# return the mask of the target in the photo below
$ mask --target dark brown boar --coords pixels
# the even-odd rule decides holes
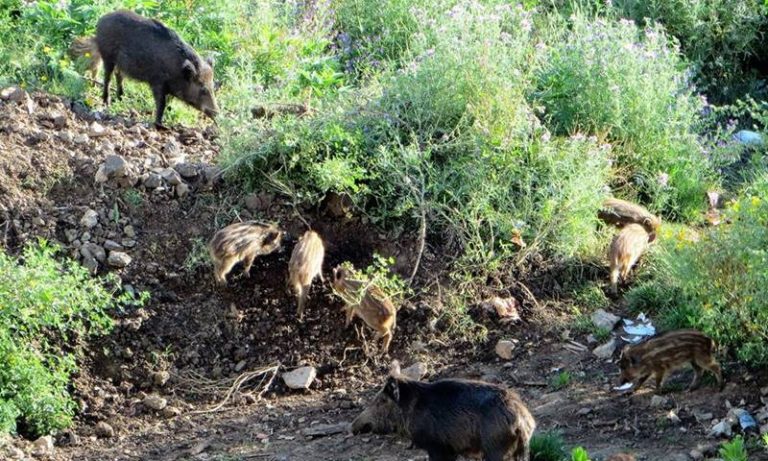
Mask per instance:
[[[313,280],[318,275],[323,282],[322,267],[325,251],[322,239],[316,232],[310,230],[305,232],[294,248],[289,263],[289,284],[293,289],[297,297],[298,307],[297,312],[299,319],[303,318],[304,309],[309,290]]]
[[[655,375],[656,387],[656,392],[660,392],[665,378],[669,372],[690,363],[696,373],[688,389],[693,390],[699,387],[704,368],[714,374],[721,390],[724,384],[720,367],[714,356],[715,348],[714,341],[699,331],[691,329],[683,329],[666,332],[655,336],[639,344],[627,346],[623,349],[619,361],[619,366],[621,371],[620,384],[633,383],[632,392],[638,389],[651,375]]]
[[[98,59],[103,60],[104,70],[103,99],[106,106],[110,104],[109,89],[111,77],[114,71],[117,87],[117,98],[123,95],[123,76],[148,83],[151,87],[156,106],[155,125],[163,129],[162,121],[168,95],[174,96],[199,110],[212,119],[217,115],[218,109],[214,95],[213,62],[201,59],[196,52],[173,31],[158,20],[146,18],[126,10],[119,10],[100,17],[97,24],[95,37],[88,39],[77,39],[71,50],[81,56],[89,51],[97,66]]]
[[[281,246],[284,233],[274,225],[265,225],[251,222],[236,223],[221,229],[215,233],[208,246],[210,255],[214,265],[214,276],[216,281],[221,284],[226,284],[226,276],[237,263],[241,261],[245,263],[244,272],[247,278],[255,257],[270,254]]]
[[[333,269],[333,290],[346,302],[346,321],[345,326],[349,326],[354,316],[360,317],[366,324],[377,332],[376,337],[383,338],[381,354],[385,354],[388,350],[396,324],[396,308],[387,295],[378,287],[374,285],[364,286],[363,281],[352,279],[348,270],[343,267],[339,266]]]
[[[598,218],[607,223],[621,227],[633,223],[642,225],[651,236],[651,241],[653,241],[661,225],[661,219],[651,213],[643,206],[623,200],[614,198],[610,198],[605,200],[601,208],[598,212]]]
[[[382,390],[373,402],[352,424],[352,432],[363,432],[367,430],[398,428],[402,424],[416,447],[428,451],[429,461],[454,461],[460,456],[479,457],[487,461],[502,461],[506,456],[515,461],[529,461],[529,442],[536,425],[532,415],[516,393],[504,387],[479,381],[455,379],[445,379],[430,383],[411,380],[400,375],[395,375],[388,378]]]
[[[622,228],[612,241],[609,250],[610,278],[612,291],[616,293],[618,289],[618,281],[620,275],[622,280],[626,281],[630,271],[645,250],[649,243],[649,234],[642,225],[631,223]]]

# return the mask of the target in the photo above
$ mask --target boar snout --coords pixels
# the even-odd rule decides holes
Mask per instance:
[[[351,427],[351,432],[356,435],[358,434],[371,432],[373,429],[372,423],[366,419],[362,413],[352,422]]]

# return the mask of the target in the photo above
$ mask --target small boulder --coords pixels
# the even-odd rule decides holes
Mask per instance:
[[[128,167],[128,163],[122,156],[113,154],[111,155],[107,155],[105,159],[103,164],[104,168],[104,174],[109,178],[113,178],[122,177],[126,176]]]
[[[599,309],[593,313],[591,317],[593,324],[598,327],[609,330],[613,330],[614,327],[621,319],[617,316],[606,311],[602,309]]]
[[[136,237],[136,232],[134,226],[130,225],[126,225],[123,230],[124,234],[127,238],[132,238]]]
[[[162,178],[159,174],[155,173],[149,173],[143,183],[145,188],[150,189],[156,189],[162,185]]]
[[[94,257],[98,261],[102,263],[106,260],[106,253],[104,249],[100,246],[94,243],[90,242],[85,242],[80,249],[81,254],[84,258],[90,256]]]
[[[150,394],[145,397],[142,402],[144,406],[152,410],[159,411],[163,410],[167,405],[167,400],[155,394]]]
[[[0,99],[6,101],[15,102],[19,102],[23,100],[25,96],[25,91],[20,88],[16,86],[12,86],[3,89],[0,93]]]
[[[670,400],[666,397],[658,395],[653,395],[650,402],[650,407],[655,408],[666,406],[669,401]]]
[[[118,243],[112,240],[109,240],[109,239],[104,242],[103,247],[105,250],[110,251],[115,251],[115,250],[119,251],[123,250],[123,246]]]
[[[733,435],[731,422],[726,419],[724,419],[713,426],[708,436],[709,438],[722,437],[727,437],[729,438]]]
[[[193,179],[199,175],[198,167],[196,165],[189,163],[179,163],[174,166],[174,169],[178,172],[180,176],[186,179]]]
[[[107,129],[97,122],[93,121],[89,126],[87,134],[91,137],[99,137],[103,136],[107,134]]]
[[[179,173],[175,170],[171,168],[165,168],[160,173],[161,177],[171,185],[175,186],[183,182],[181,177]]]
[[[111,251],[107,260],[107,263],[112,267],[118,268],[122,268],[127,266],[131,263],[132,259],[127,253],[119,251]]]
[[[89,208],[83,215],[79,223],[84,227],[90,229],[94,227],[98,224],[99,217],[97,212]]]
[[[413,380],[420,380],[427,374],[428,370],[427,365],[423,362],[417,362],[406,368],[401,370],[401,374]]]
[[[168,406],[162,410],[161,411],[161,415],[166,418],[170,418],[178,416],[182,414],[182,412],[179,408],[171,406]]]
[[[73,142],[80,145],[85,144],[89,142],[89,138],[87,134],[83,133],[82,133],[75,135],[73,138]]]
[[[495,350],[496,354],[502,359],[507,360],[511,360],[513,356],[513,352],[516,346],[513,341],[505,340],[501,340],[496,343]]]
[[[303,366],[289,372],[282,373],[282,378],[286,385],[291,389],[308,389],[316,377],[316,369],[311,366]]]
[[[52,455],[54,451],[54,444],[52,436],[47,435],[41,437],[37,439],[32,443],[31,450],[31,454],[36,457],[46,457]]]
[[[179,198],[183,198],[189,195],[190,189],[189,185],[185,183],[181,183],[177,184],[175,188],[176,196]]]
[[[113,427],[107,423],[102,421],[95,426],[94,431],[97,437],[104,438],[110,438],[114,436],[115,432]]]
[[[604,344],[593,349],[593,354],[599,358],[604,359],[610,359],[613,355],[618,345],[618,343],[615,338],[611,338],[609,341]]]

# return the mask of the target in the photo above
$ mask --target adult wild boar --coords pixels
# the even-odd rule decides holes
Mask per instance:
[[[123,75],[148,83],[151,87],[156,106],[155,125],[159,128],[164,128],[162,123],[167,97],[172,95],[201,111],[213,120],[218,112],[214,94],[213,65],[210,60],[204,60],[175,32],[157,20],[146,18],[127,10],[119,10],[100,17],[97,24],[95,37],[77,40],[71,49],[82,56],[89,52],[94,61],[102,60],[104,68],[103,101],[108,106],[110,102],[109,91],[111,76],[115,73],[118,99],[123,95]]]
[[[387,380],[383,388],[374,401],[352,424],[352,432],[357,433],[371,430],[376,432],[401,431],[407,432],[415,446],[428,451],[429,461],[455,461],[459,455],[479,457],[486,461],[503,461],[508,454],[513,461],[528,461],[530,456],[529,447],[530,439],[536,425],[532,415],[516,393],[501,386],[479,381],[456,379],[445,379],[430,383],[413,380],[400,375],[398,367]]]

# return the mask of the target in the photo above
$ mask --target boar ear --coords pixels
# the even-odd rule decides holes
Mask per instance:
[[[209,56],[205,58],[205,62],[212,68],[214,67],[215,62],[213,58],[214,57]]]
[[[264,246],[265,245],[270,244],[277,240],[278,239],[280,235],[280,231],[276,230],[270,230],[270,231],[265,237],[263,241]]]
[[[219,80],[215,80],[217,81],[214,81],[214,90],[217,91],[221,88],[222,84],[223,83]]]
[[[389,372],[390,376],[395,377],[400,377],[401,375],[401,368],[398,360],[393,360],[391,364],[390,365],[390,370]]]
[[[194,65],[190,60],[185,60],[182,65],[182,71],[186,80],[191,80],[197,76],[197,70]]]
[[[399,385],[397,380],[393,377],[389,377],[386,382],[384,389],[384,393],[389,397],[395,402],[399,402],[400,398],[399,391]]]

